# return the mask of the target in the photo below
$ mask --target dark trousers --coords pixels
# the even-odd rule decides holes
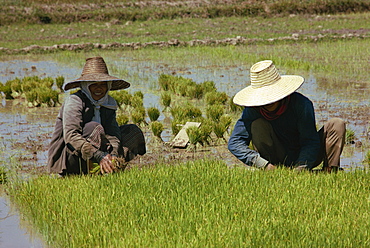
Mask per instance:
[[[319,154],[314,164],[314,168],[322,162],[324,167],[340,167],[340,156],[344,147],[346,130],[344,121],[339,118],[334,118],[326,122],[322,128],[318,131],[321,145]],[[263,158],[275,165],[284,164],[286,157],[286,151],[274,131],[270,123],[264,119],[260,118],[253,122],[251,127],[252,137],[252,143],[261,156]]]

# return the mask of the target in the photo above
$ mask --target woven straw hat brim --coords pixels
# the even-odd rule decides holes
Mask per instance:
[[[238,105],[248,107],[257,106],[261,106],[273,103],[280,100],[296,91],[299,87],[300,88],[304,81],[303,77],[296,75],[283,75],[279,80],[270,85],[265,86],[261,87],[252,87],[251,85],[238,92],[234,97],[233,102]]]
[[[62,86],[65,91],[75,88],[80,87],[80,83],[83,82],[105,82],[112,81],[112,86],[110,90],[115,90],[124,89],[130,87],[130,83],[127,82],[121,79],[105,74],[86,74],[88,75],[84,75],[77,79],[73,81],[66,83]]]

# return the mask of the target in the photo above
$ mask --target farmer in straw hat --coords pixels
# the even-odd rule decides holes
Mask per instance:
[[[123,80],[109,75],[107,67],[102,57],[87,58],[81,77],[71,82],[65,83],[62,88],[66,91],[79,87],[80,90],[66,98],[57,118],[54,131],[49,148],[48,155],[48,167],[50,172],[62,175],[87,173],[92,162],[98,163],[102,173],[112,173],[115,169],[115,163],[112,161],[116,158],[124,163],[134,158],[137,154],[142,155],[146,153],[145,140],[142,131],[134,124],[118,126],[116,119],[117,102],[107,93],[111,90],[116,90],[128,88],[130,84]]]
[[[245,107],[241,117],[237,122],[228,143],[228,149],[240,160],[247,165],[269,170],[274,169],[279,165],[296,168],[298,170],[306,169],[310,170],[317,166],[323,161],[323,170],[329,172],[338,170],[340,166],[340,156],[345,142],[345,122],[339,118],[330,119],[318,132],[316,128],[314,109],[312,102],[306,97],[295,91],[304,83],[304,78],[296,75],[280,75],[271,60],[257,62],[251,67],[250,72],[251,85],[238,92],[233,99],[234,103]],[[250,140],[255,148],[249,148]]]

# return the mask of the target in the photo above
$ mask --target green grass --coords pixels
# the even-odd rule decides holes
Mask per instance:
[[[0,6],[2,9],[0,16],[0,24],[23,23],[41,23],[45,24],[81,22],[89,20],[108,21],[114,20],[125,21],[173,19],[177,18],[190,17],[212,18],[221,17],[240,16],[244,17],[251,16],[262,16],[298,14],[330,14],[341,13],[362,12],[369,11],[370,5],[367,0],[311,0],[303,1],[281,0],[255,1],[228,1],[224,0],[206,1],[183,1],[179,0],[171,1],[153,1],[149,0],[139,1],[122,1],[118,2],[97,0],[86,0],[78,1],[64,0],[55,2],[50,0],[35,0],[31,1],[4,1],[0,2]]]
[[[57,44],[71,44],[94,43],[109,44],[114,42],[123,43],[137,42],[166,41],[176,38],[182,41],[188,41],[196,39],[204,40],[209,39],[218,40],[226,38],[241,36],[249,39],[253,39],[256,43],[260,39],[264,40],[272,38],[292,37],[292,34],[299,34],[300,38],[315,36],[321,34],[329,37],[340,36],[348,30],[355,34],[355,30],[361,30],[359,34],[369,36],[369,32],[368,25],[370,17],[370,11],[365,13],[347,14],[340,14],[328,16],[321,16],[317,17],[300,15],[292,17],[281,16],[271,18],[257,17],[220,17],[212,19],[196,18],[184,18],[173,20],[164,19],[160,20],[139,21],[127,23],[123,22],[114,25],[104,21],[89,21],[66,24],[37,24],[23,25],[25,24],[0,25],[0,41],[1,47],[5,47],[11,49],[18,49],[36,44],[40,46],[51,46]],[[30,39],[30,36],[35,38]]]
[[[21,208],[38,228],[52,247],[292,247],[366,247],[370,245],[368,231],[370,227],[369,220],[369,174],[363,171],[358,171],[351,173],[325,174],[297,173],[289,170],[281,169],[271,172],[246,170],[238,167],[231,169],[221,162],[207,161],[197,161],[175,166],[159,165],[154,168],[136,169],[108,176],[88,177],[73,177],[62,179],[53,179],[49,177],[42,177],[8,187],[9,193]]]

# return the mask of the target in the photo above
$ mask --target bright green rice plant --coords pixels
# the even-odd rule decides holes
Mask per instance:
[[[55,82],[58,89],[62,91],[63,91],[63,88],[62,87],[65,81],[65,78],[63,76],[59,76],[55,78]]]
[[[9,85],[11,89],[12,93],[11,92],[12,96],[12,97],[16,97],[20,95],[20,93],[21,95],[23,91],[22,88],[22,80],[18,78],[15,78],[15,79],[7,81],[6,84],[7,85]]]
[[[5,96],[6,99],[13,99],[12,94],[12,90],[10,84],[8,84],[8,81],[4,86],[1,82],[0,85],[0,92],[3,92]]]
[[[182,127],[185,123],[185,121],[184,120],[174,119],[173,119],[171,123],[171,128],[173,136],[176,136],[178,134]]]
[[[206,108],[206,114],[207,118],[208,118],[216,122],[218,122],[220,118],[224,113],[224,107],[222,105],[218,104],[213,104],[215,105],[208,105]]]
[[[138,97],[142,99],[144,98],[144,93],[143,95],[142,91],[136,91],[133,95],[133,97]]]
[[[138,125],[142,124],[142,123],[146,124],[145,120],[146,112],[144,107],[135,107],[131,114],[131,118],[134,123]]]
[[[201,138],[199,142],[202,146],[209,145],[212,140],[211,135],[213,129],[212,125],[212,121],[208,119],[204,119],[201,123],[202,123],[200,127],[199,127],[201,135]]]
[[[225,140],[226,142],[226,140],[224,137],[225,132],[227,132],[228,128],[229,128],[232,121],[232,119],[231,117],[227,115],[223,115],[218,122],[214,122],[213,129],[213,131],[217,138],[221,138]]]
[[[133,95],[131,99],[131,106],[135,108],[144,107],[143,100],[143,99],[140,95],[136,94],[138,95]]]
[[[201,99],[203,96],[204,92],[204,88],[199,84],[194,84],[196,85],[188,85],[186,88],[186,96],[187,96],[192,99]]]
[[[202,139],[202,134],[200,128],[195,126],[191,126],[186,129],[186,132],[189,138],[189,142],[191,145],[190,147],[195,150],[196,148],[197,143],[199,143]]]
[[[228,102],[229,104],[229,108],[231,112],[236,113],[241,113],[243,111],[244,107],[237,105],[233,102],[233,100],[234,96],[230,98],[229,98]]]
[[[172,87],[171,85],[173,81],[172,80],[172,76],[165,74],[161,74],[158,79],[158,82],[161,89],[165,91],[169,91]]]
[[[31,105],[37,106],[38,104],[37,100],[38,98],[38,93],[36,89],[29,91],[25,93],[25,95],[27,102],[33,104]]]
[[[203,92],[206,93],[217,91],[217,89],[214,82],[212,81],[204,81],[201,85],[202,89],[203,87]]]
[[[187,103],[182,106],[177,105],[177,106],[171,108],[171,113],[173,117],[173,119],[178,119],[192,121],[202,116],[202,112],[201,112],[200,108],[196,107],[190,103]]]
[[[368,185],[370,174],[366,171],[357,170],[352,173],[314,174],[307,172],[297,173],[290,169],[279,168],[271,173],[261,170],[248,170],[243,166],[228,167],[223,161],[219,160],[197,160],[170,166],[164,163],[149,167],[134,168],[123,173],[116,173],[100,177],[83,176],[79,177],[67,177],[62,180],[55,179],[47,175],[24,180],[13,186],[7,186],[7,192],[12,200],[19,208],[23,216],[28,217],[36,229],[43,234],[50,247],[288,247],[368,247],[369,207],[369,196]]]
[[[156,108],[155,107],[151,107],[147,109],[147,113],[149,117],[150,121],[157,121],[160,115],[160,111]]]
[[[165,108],[166,109],[168,107],[170,107],[172,98],[171,97],[171,93],[167,92],[162,92],[161,95],[161,102]]]
[[[212,105],[217,103],[218,104],[225,104],[227,102],[228,98],[227,94],[225,92],[221,92],[213,91],[214,92],[209,92],[205,94],[205,100],[208,105]]]
[[[132,96],[128,91],[122,90],[120,91],[119,91],[121,95],[122,103],[123,104],[128,105],[126,106],[131,105]]]
[[[158,121],[153,121],[150,125],[152,131],[154,136],[160,138],[158,139],[162,140],[161,135],[164,129],[164,127],[162,123]]]
[[[346,129],[345,143],[348,144],[352,144],[354,141],[355,137],[355,133],[354,131],[350,129]]]
[[[186,91],[190,81],[191,83],[192,81],[193,80],[182,78],[183,77],[178,77],[176,82],[175,85],[175,92],[176,94],[184,97],[185,95],[186,97]]]
[[[38,97],[37,101],[41,104],[45,104],[50,107],[55,107],[58,103],[59,105],[59,92],[50,88],[38,88],[37,91]]]
[[[129,121],[129,117],[125,114],[121,112],[119,112],[116,117],[117,122],[119,126],[127,124]]]

